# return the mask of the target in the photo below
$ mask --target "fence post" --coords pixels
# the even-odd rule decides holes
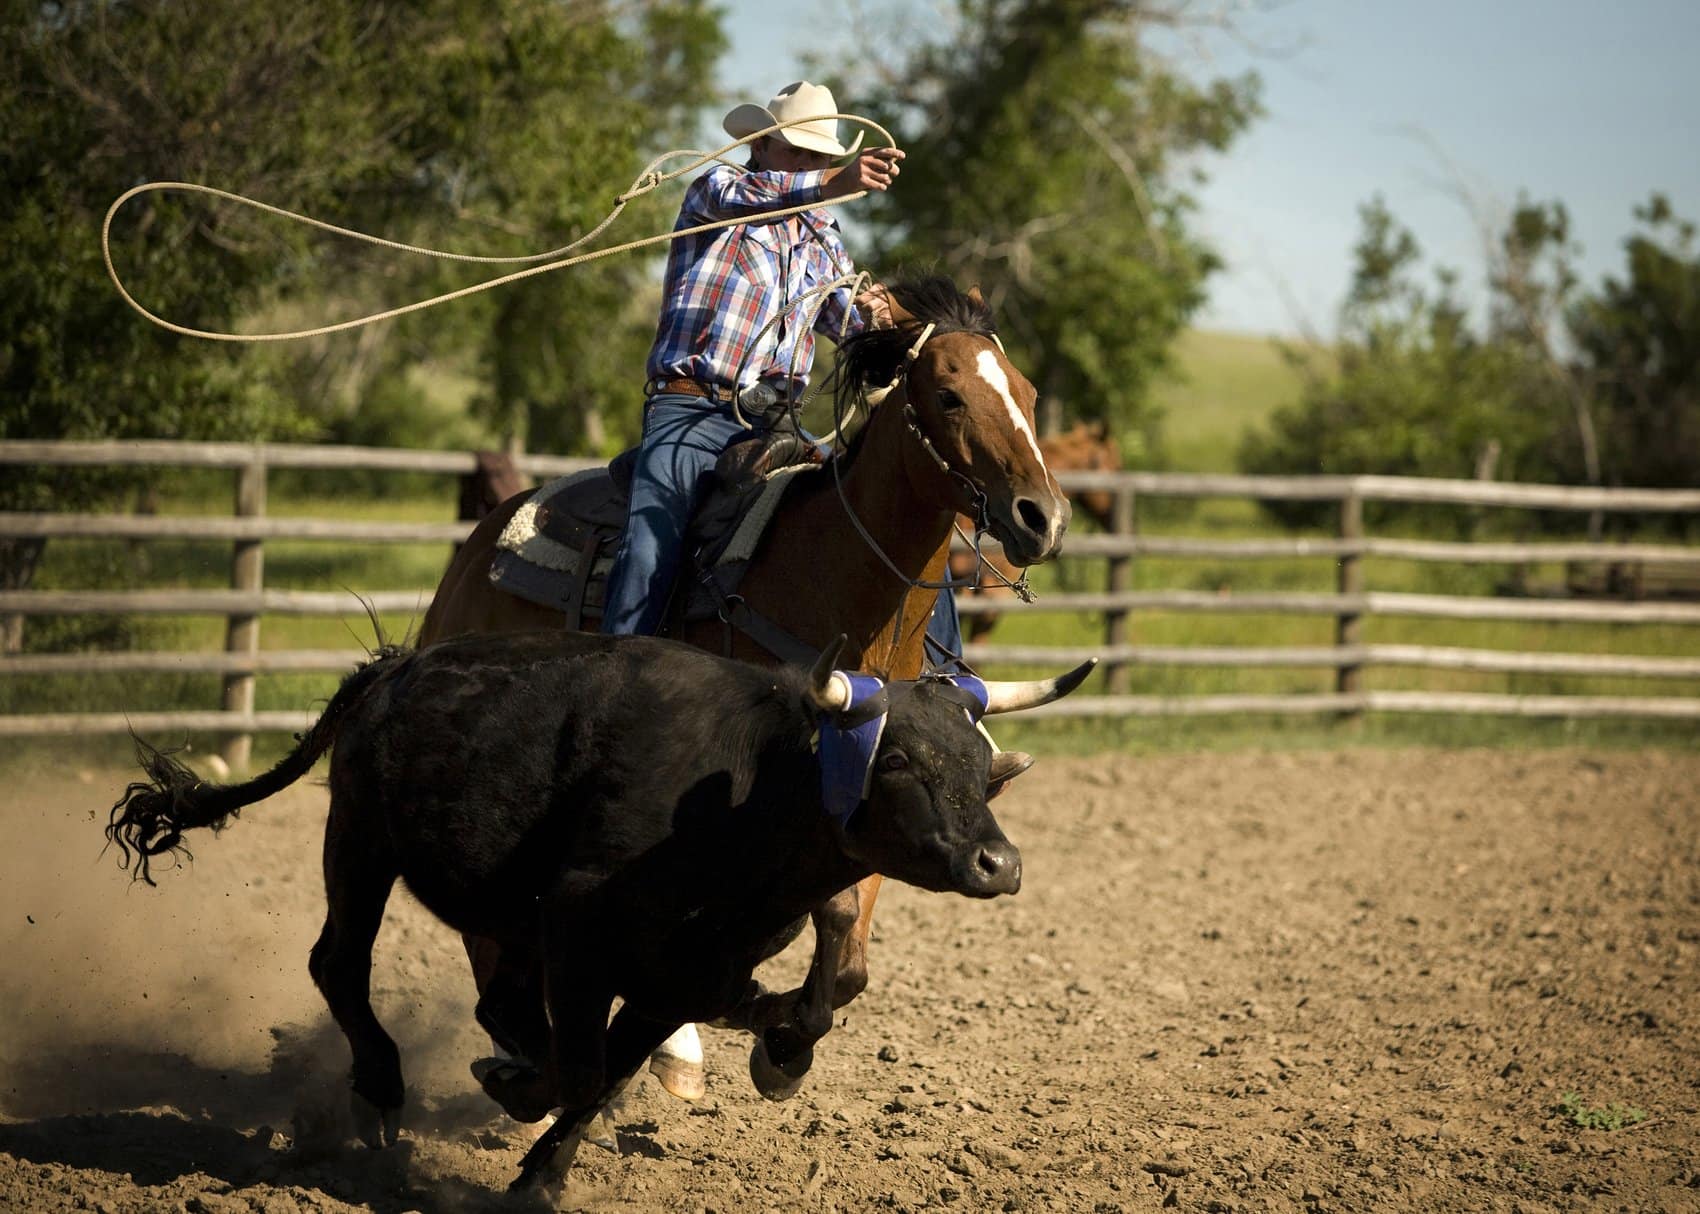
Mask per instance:
[[[263,517],[266,512],[267,466],[257,457],[238,470],[234,513],[238,517]],[[263,552],[261,540],[236,540],[233,552],[231,585],[234,590],[259,592],[263,587]],[[228,618],[225,649],[228,653],[255,654],[258,649],[260,620],[258,614],[233,615]],[[221,705],[224,711],[245,714],[253,712],[255,683],[253,672],[226,675]],[[223,757],[232,770],[246,769],[251,757],[252,734],[231,734],[223,745]]]
[[[1363,500],[1354,492],[1341,499],[1340,508],[1339,539],[1346,541],[1357,541],[1363,538]],[[1343,553],[1338,563],[1337,590],[1339,594],[1357,596],[1363,592],[1363,577],[1360,554],[1355,553]],[[1357,646],[1361,640],[1361,617],[1354,611],[1344,611],[1337,617],[1335,642],[1338,647]],[[1358,664],[1337,666],[1336,691],[1343,694],[1358,693],[1362,686],[1362,670]],[[1361,710],[1351,710],[1343,715],[1353,719],[1361,718]]]
[[[1137,531],[1135,491],[1129,486],[1114,490],[1110,532],[1118,538],[1131,538]],[[1110,594],[1124,593],[1132,589],[1133,556],[1126,554],[1111,556],[1108,563],[1107,590]],[[1110,606],[1106,611],[1106,645],[1111,647],[1130,644],[1130,611]],[[1113,694],[1127,693],[1131,681],[1129,664],[1112,661],[1107,672],[1106,689]]]

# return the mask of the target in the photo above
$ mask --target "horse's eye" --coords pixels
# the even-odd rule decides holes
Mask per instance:
[[[939,406],[946,411],[950,411],[961,408],[964,402],[953,390],[940,388],[935,395]]]
[[[907,768],[909,761],[906,755],[900,751],[892,751],[881,758],[880,765],[883,770],[890,771],[897,771]]]

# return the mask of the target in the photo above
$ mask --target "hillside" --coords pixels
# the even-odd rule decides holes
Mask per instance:
[[[1180,471],[1232,471],[1240,435],[1277,407],[1297,399],[1302,382],[1300,372],[1288,362],[1274,340],[1265,336],[1193,330],[1182,335],[1176,345],[1176,375],[1158,385],[1153,398],[1166,411],[1165,432],[1172,469]]]

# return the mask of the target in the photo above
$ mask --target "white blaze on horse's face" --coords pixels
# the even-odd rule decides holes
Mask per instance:
[[[981,377],[989,384],[1003,402],[1014,426],[1019,434],[1026,439],[1040,465],[1044,468],[1044,458],[1029,420],[1022,412],[1011,394],[1009,381],[998,360],[998,353],[992,350],[982,350],[976,358],[976,368]],[[1050,471],[1046,468],[1047,477]]]
[[[1070,504],[1047,467],[1035,433],[1033,409],[1038,393],[989,336],[958,331],[941,334],[927,342],[926,355],[912,372],[914,404],[929,415],[922,427],[942,439],[941,452],[954,469],[978,486],[986,496],[987,524],[1013,563],[1030,566],[1057,556],[1070,516]]]

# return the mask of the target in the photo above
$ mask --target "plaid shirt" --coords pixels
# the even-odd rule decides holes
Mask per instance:
[[[814,353],[813,333],[796,331],[795,313],[766,333],[758,350],[750,352],[759,330],[804,291],[853,270],[835,220],[824,210],[810,210],[776,220],[732,226],[672,241],[666,272],[662,312],[646,370],[651,379],[689,378],[705,385],[730,386],[741,362],[749,352],[741,389],[766,379],[784,392],[795,347],[801,387],[806,385]],[[692,184],[683,201],[675,230],[725,219],[820,201],[824,172],[757,172],[718,164]],[[864,328],[846,287],[829,294],[814,328],[836,339],[848,308],[850,334]]]

